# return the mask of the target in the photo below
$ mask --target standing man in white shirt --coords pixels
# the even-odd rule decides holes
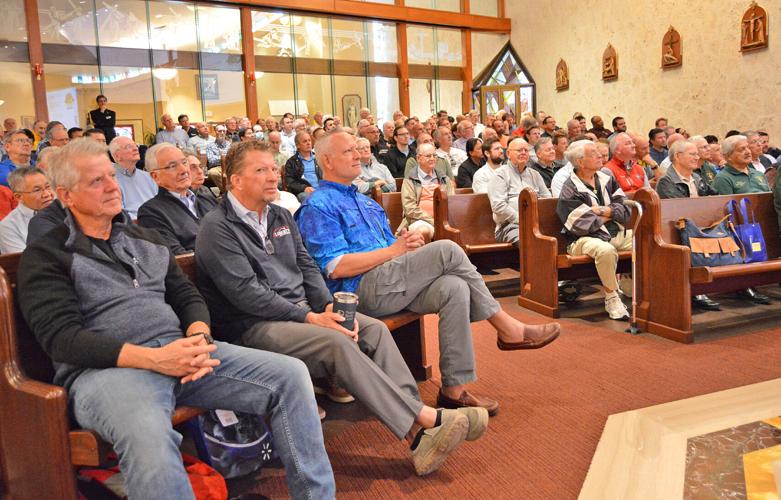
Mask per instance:
[[[498,139],[493,138],[485,141],[482,147],[486,162],[474,175],[472,185],[473,193],[487,193],[490,180],[496,175],[496,170],[504,163],[505,159],[504,151]]]
[[[8,181],[14,196],[18,203],[17,207],[8,214],[0,223],[0,253],[5,254],[21,252],[25,249],[29,222],[37,211],[44,209],[54,200],[54,193],[44,172],[36,167],[20,167],[9,174]]]

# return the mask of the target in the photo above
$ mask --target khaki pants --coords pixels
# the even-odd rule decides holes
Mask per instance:
[[[587,255],[591,257],[595,260],[595,265],[602,284],[607,290],[614,291],[618,288],[616,273],[619,251],[631,250],[632,246],[632,231],[627,229],[626,233],[622,230],[613,238],[609,242],[593,237],[582,237],[569,245],[566,251],[571,255],[577,256],[582,255]]]

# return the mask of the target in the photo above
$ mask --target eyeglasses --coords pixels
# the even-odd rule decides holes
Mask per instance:
[[[179,167],[179,166],[183,166],[189,169],[189,164],[186,158],[184,158],[178,161],[173,161],[162,167],[152,170],[153,171],[171,171]]]
[[[28,138],[16,138],[17,139],[13,139],[11,142],[19,144],[31,144],[34,142]]]
[[[134,143],[129,143],[124,146],[119,147],[118,149],[124,151],[137,150],[138,146]],[[102,142],[105,142],[105,138],[104,141]]]
[[[37,187],[29,191],[20,191],[17,193],[26,194],[31,194],[34,196],[40,196],[45,192],[51,192],[52,190],[51,185],[47,184],[42,187]]]
[[[436,155],[433,153],[429,154],[419,154],[418,156],[425,159],[431,159],[435,157]]]

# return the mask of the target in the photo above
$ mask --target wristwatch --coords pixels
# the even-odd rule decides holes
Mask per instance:
[[[196,332],[196,333],[186,336],[189,338],[198,335],[202,335],[206,341],[208,345],[214,344],[214,340],[210,333],[206,332]]]

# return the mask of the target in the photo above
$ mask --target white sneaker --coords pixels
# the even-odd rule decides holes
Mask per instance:
[[[629,317],[629,314],[627,309],[616,292],[611,296],[606,297],[605,302],[605,308],[609,315],[610,319],[617,320],[625,319]]]

